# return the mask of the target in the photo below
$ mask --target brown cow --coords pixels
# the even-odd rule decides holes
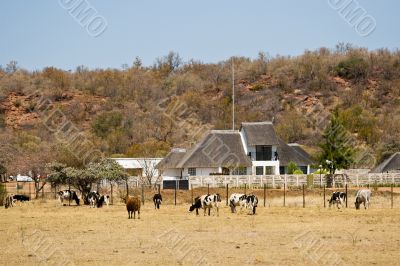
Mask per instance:
[[[128,198],[126,201],[126,205],[128,213],[128,219],[131,219],[132,217],[132,212],[133,214],[133,218],[135,219],[136,210],[138,213],[138,219],[140,219],[140,205],[141,205],[140,201],[138,197],[128,197]]]

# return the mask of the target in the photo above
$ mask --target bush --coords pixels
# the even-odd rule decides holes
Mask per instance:
[[[304,174],[300,169],[296,169],[293,173],[295,175],[300,175]]]
[[[2,183],[0,183],[0,206],[3,206],[4,200],[7,194],[6,192],[5,185]]]
[[[260,84],[256,84],[254,85],[249,89],[252,91],[259,91],[264,89],[265,87],[264,85]]]
[[[336,71],[339,76],[348,79],[361,79],[366,78],[368,71],[368,64],[363,58],[355,56],[353,56],[348,59],[341,61],[336,68]]]

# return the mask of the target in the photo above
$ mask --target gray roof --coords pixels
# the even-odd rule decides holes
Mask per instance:
[[[182,159],[186,153],[186,149],[181,149],[173,148],[170,153],[167,154],[165,158],[158,163],[156,167],[158,169],[176,168],[177,165]]]
[[[307,152],[304,151],[299,145],[295,145],[291,144],[291,145],[286,144],[283,140],[279,139],[278,152],[278,154],[280,162],[280,166],[286,166],[291,162],[295,162],[298,166],[302,166],[311,165],[313,162]]]
[[[203,138],[196,146],[186,153],[182,160],[178,163],[176,168],[201,167],[236,167],[240,166],[245,167],[249,167],[253,164],[246,154],[245,154],[239,131],[225,130],[213,130]]]
[[[298,153],[304,157],[310,159],[308,160],[312,161],[312,159],[310,155],[302,148],[300,144],[296,143],[289,143],[288,145],[292,148]]]
[[[395,172],[399,172],[400,170],[400,152],[397,152],[391,156],[375,168],[370,172],[375,173]]]
[[[278,145],[279,141],[274,128],[272,122],[243,122],[241,126],[241,130],[243,130],[246,136],[248,145],[252,146],[257,145]]]

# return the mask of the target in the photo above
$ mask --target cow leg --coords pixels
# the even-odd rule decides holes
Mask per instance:
[[[138,210],[138,219],[140,219],[140,210]]]
[[[198,208],[196,208],[196,216],[200,215],[199,214]]]
[[[211,208],[208,208],[208,216],[210,216],[211,210]]]

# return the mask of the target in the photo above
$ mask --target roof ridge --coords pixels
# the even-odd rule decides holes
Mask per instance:
[[[240,133],[239,130],[211,130],[210,133],[218,133],[229,134],[236,133]]]
[[[273,124],[272,121],[262,121],[258,122],[242,122],[242,125],[255,125],[268,124],[272,125]]]

